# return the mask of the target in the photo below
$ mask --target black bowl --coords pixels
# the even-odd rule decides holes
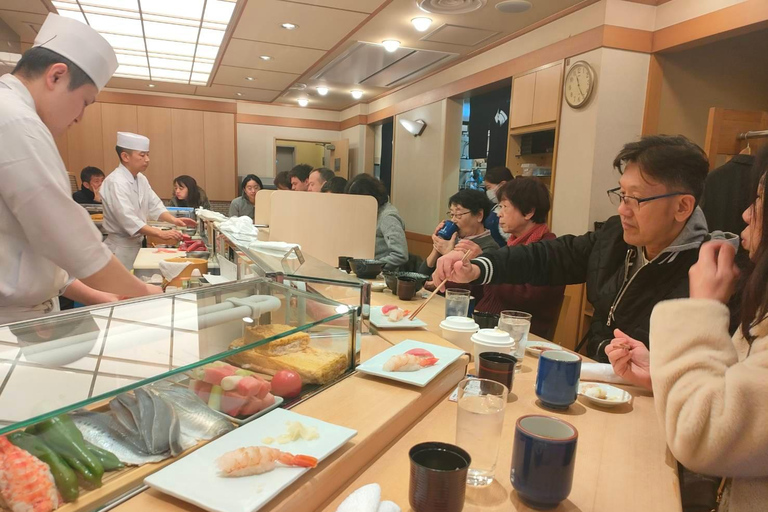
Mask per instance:
[[[426,275],[414,272],[400,271],[385,271],[383,273],[386,284],[393,294],[397,295],[397,279],[400,277],[408,277],[416,280],[416,292],[420,291],[426,281],[430,280],[430,277]]]
[[[384,266],[384,263],[380,261],[367,259],[350,259],[349,262],[350,267],[357,277],[363,279],[376,279],[381,272]]]

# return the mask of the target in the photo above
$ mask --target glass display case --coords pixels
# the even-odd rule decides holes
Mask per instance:
[[[298,279],[287,285],[261,278],[247,280],[68,312],[30,321],[0,326],[0,435],[0,458],[11,455],[17,447],[38,461],[38,470],[51,472],[53,480],[44,475],[41,487],[55,485],[64,501],[95,504],[83,498],[99,486],[99,502],[125,492],[127,481],[139,485],[144,477],[180,455],[276,407],[287,407],[349,375],[355,367],[357,310],[301,288]],[[112,471],[122,475],[120,487],[111,487]],[[29,478],[28,474],[6,473],[6,478]],[[14,496],[1,496],[9,505]]]

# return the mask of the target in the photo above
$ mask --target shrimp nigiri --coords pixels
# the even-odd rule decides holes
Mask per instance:
[[[432,353],[424,349],[411,349],[403,354],[393,355],[383,366],[384,371],[391,372],[408,372],[417,371],[426,367],[432,366],[439,360]]]
[[[224,454],[217,459],[217,464],[222,476],[231,477],[249,476],[269,472],[275,468],[277,461],[286,466],[313,468],[319,463],[316,458],[305,455],[295,455],[272,448],[261,446],[252,446],[238,449]]]
[[[10,509],[14,512],[49,512],[56,509],[62,501],[59,496],[51,471],[47,465],[24,450],[13,445],[3,435],[0,439],[0,495]]]

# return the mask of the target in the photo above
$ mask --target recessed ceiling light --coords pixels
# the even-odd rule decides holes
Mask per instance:
[[[281,27],[287,30],[293,30],[298,28],[298,25],[291,23],[287,22],[281,24]]]
[[[296,101],[298,101],[298,103],[301,107],[305,107],[307,106],[309,102],[308,99],[304,98],[300,98]]]
[[[154,88],[157,86],[154,84],[148,84],[148,87],[150,88]]]
[[[316,89],[319,95],[324,96],[328,94],[329,90],[327,87],[319,86],[321,87],[317,87]]]
[[[400,42],[396,40],[384,40],[382,43],[386,51],[391,52],[395,52],[400,46]]]
[[[291,88],[291,89],[298,90],[303,90],[307,88],[307,85],[304,83],[295,83]]]
[[[243,93],[239,92],[238,93],[237,91],[236,96],[241,97],[239,96],[243,96]]]
[[[424,32],[430,28],[432,21],[429,17],[417,17],[410,20],[416,30],[420,32]]]
[[[267,55],[261,55],[260,58],[262,60],[267,61],[272,59],[272,57]]]
[[[499,11],[503,13],[513,14],[520,13],[524,12],[530,9],[532,6],[531,2],[526,0],[506,0],[496,4],[495,8]]]
[[[249,76],[247,76],[244,78],[248,81],[254,81],[255,79],[256,78]]]
[[[363,94],[363,91],[361,90],[353,90],[351,91],[350,91],[352,96],[354,99],[358,99],[362,98]]]

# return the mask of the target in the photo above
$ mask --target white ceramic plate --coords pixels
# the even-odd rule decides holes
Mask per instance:
[[[528,354],[534,357],[539,357],[543,349],[563,350],[561,346],[554,343],[543,341],[533,341],[527,343],[525,349]]]
[[[270,472],[246,477],[228,478],[219,476],[216,461],[223,454],[242,447],[262,445],[261,440],[266,437],[278,437],[287,431],[287,422],[299,421],[306,426],[318,428],[319,438],[310,442],[302,439],[283,445],[275,444],[271,446],[294,454],[310,455],[322,461],[356,435],[355,430],[328,423],[282,409],[275,410],[213,441],[145,479],[144,483],[158,490],[212,512],[255,512],[306,472],[314,469],[279,466]]]
[[[406,315],[402,320],[395,322],[390,321],[387,316],[382,313],[382,309],[382,306],[372,307],[370,311],[370,322],[376,327],[380,329],[396,329],[419,328],[426,327],[426,323],[419,319],[411,320],[410,321]],[[414,306],[414,308],[409,310],[411,313],[419,306]]]
[[[266,414],[274,409],[278,408],[284,401],[283,397],[275,396],[275,403],[259,412],[247,417],[243,418],[239,418],[231,416],[223,412],[219,411],[213,411],[224,417],[230,421],[238,425],[243,425],[248,423]]]
[[[465,353],[464,351],[421,342],[412,340],[404,340],[404,341],[384,351],[357,367],[359,372],[386,378],[420,387],[424,387],[448,366]],[[392,356],[404,353],[415,348],[426,349],[439,359],[435,365],[412,372],[390,372],[384,371],[383,366]]]
[[[632,397],[627,391],[605,383],[582,382],[579,386],[579,394],[583,396],[592,403],[599,406],[609,408],[628,403],[630,402]],[[585,393],[591,388],[596,388],[601,389],[605,392],[606,398],[604,399],[594,397]]]

